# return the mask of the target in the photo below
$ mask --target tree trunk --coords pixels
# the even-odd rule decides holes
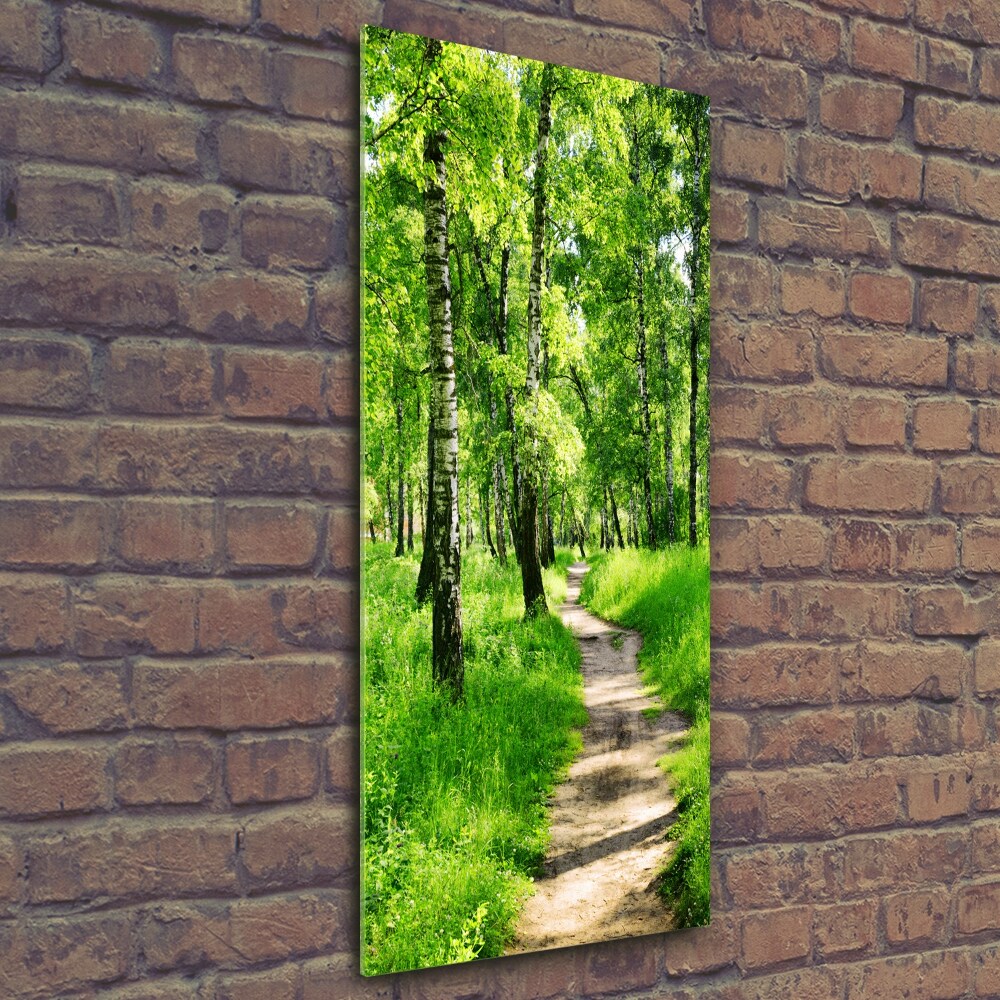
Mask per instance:
[[[537,433],[540,352],[541,346],[541,290],[546,202],[547,164],[547,149],[551,120],[551,104],[554,70],[550,64],[544,64],[542,74],[533,183],[534,187],[531,261],[529,275],[528,329],[528,353],[525,398],[528,415],[527,442],[527,466],[522,477],[521,530],[521,556],[522,586],[526,617],[534,617],[546,610],[546,604],[539,554],[538,519],[539,453]]]
[[[496,531],[496,539],[497,555],[502,565],[506,565],[507,557],[504,516],[504,498],[507,491],[505,474],[502,454],[498,454],[497,460],[493,463],[493,496]]]
[[[421,504],[422,511],[425,511],[422,535],[422,555],[416,590],[416,602],[421,606],[431,595],[433,584],[434,563],[433,552],[433,530],[434,510],[433,506],[434,488],[434,428],[432,407],[428,425],[427,458],[427,487],[426,508]]]
[[[407,551],[411,553],[414,551],[414,508],[413,485],[412,478],[408,478],[406,487],[407,505]]]
[[[549,514],[547,488],[547,470],[542,469],[540,475],[541,480],[539,514],[540,518],[539,533],[539,554],[542,567],[547,568],[552,562],[549,556],[548,533]]]
[[[674,488],[674,482],[671,396],[669,378],[669,363],[666,331],[664,330],[659,340],[660,353],[663,372],[664,440],[664,461],[666,485],[667,537],[668,545],[676,542],[676,518]]]
[[[465,506],[466,511],[465,518],[466,523],[465,540],[467,549],[471,549],[474,539],[471,500],[471,488],[467,479],[466,489]]]
[[[373,544],[377,541],[375,527],[373,519],[369,519],[368,524],[370,537]]]
[[[616,535],[619,548],[624,550],[625,546],[623,539],[616,502],[613,490],[613,486],[609,483],[608,492],[613,525]]]
[[[397,448],[397,510],[398,514],[397,521],[395,557],[402,557],[405,551],[404,544],[404,514],[405,498],[404,475],[403,406],[401,400],[397,399],[396,404]]]
[[[463,696],[464,682],[460,574],[461,569],[458,494],[458,427],[448,250],[444,132],[432,130],[427,137],[424,149],[424,161],[428,168],[424,197],[425,255],[432,383],[432,411],[431,416],[434,470],[432,547],[434,567],[433,574],[432,657],[434,682],[448,688],[454,701]],[[427,40],[429,62],[436,62],[441,50],[440,41]]]
[[[640,395],[644,461],[643,466],[643,485],[648,544],[651,549],[657,548],[656,532],[652,506],[651,468],[651,424],[647,372],[644,275],[644,264],[640,250],[636,263],[638,294],[637,364]]]
[[[482,517],[483,533],[492,557],[497,558],[497,551],[494,545],[491,530],[490,485],[488,480],[481,493],[481,503],[483,512]]]
[[[697,404],[699,387],[698,366],[699,327],[696,308],[701,279],[701,247],[703,223],[701,208],[701,176],[703,151],[700,131],[696,121],[692,130],[694,159],[693,166],[693,187],[694,205],[692,223],[692,243],[689,266],[690,294],[690,371],[691,379],[689,433],[689,545],[694,546],[698,543],[697,524]]]

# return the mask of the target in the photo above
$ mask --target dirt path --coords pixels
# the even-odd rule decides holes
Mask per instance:
[[[551,839],[543,877],[536,879],[536,893],[526,904],[510,954],[668,930],[673,926],[672,916],[652,887],[656,874],[674,846],[664,835],[673,821],[675,805],[665,773],[655,764],[686,732],[686,723],[681,716],[666,711],[651,719],[641,713],[659,702],[644,693],[636,664],[642,636],[601,621],[579,604],[580,585],[589,566],[578,562],[569,568],[567,600],[559,614],[580,640],[589,723],[582,732],[583,750],[569,770],[568,779],[556,789],[551,811]]]

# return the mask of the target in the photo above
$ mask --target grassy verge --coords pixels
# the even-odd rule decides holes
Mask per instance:
[[[709,714],[709,553],[706,545],[693,549],[681,546],[657,552],[629,550],[597,555],[589,561],[593,567],[584,580],[582,599],[595,614],[643,633],[640,664],[645,682],[655,689],[667,708],[683,713],[692,723],[686,745],[660,762],[673,776],[679,816],[670,833],[679,843],[662,878],[661,891],[674,910],[679,926],[697,926],[709,923],[710,868],[709,797],[710,771]]]
[[[363,879],[364,971],[368,974],[425,967],[499,955],[508,939],[548,842],[544,801],[580,746],[576,728],[585,724],[578,648],[571,634],[554,615],[523,623],[520,571],[512,558],[504,569],[477,548],[463,557],[462,598],[466,656],[465,701],[454,706],[434,689],[430,675],[430,606],[418,609],[413,599],[419,560],[393,558],[391,546],[378,544],[365,547],[364,805]],[[564,598],[567,551],[544,576],[551,607]]]

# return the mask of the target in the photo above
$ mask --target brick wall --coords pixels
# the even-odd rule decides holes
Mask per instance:
[[[0,12],[0,982],[11,997],[106,996],[112,1000],[663,996],[683,999],[1000,996],[1000,760],[996,752],[1000,664],[1000,463],[1000,11],[992,0],[252,0],[6,0]],[[356,648],[358,34],[366,20],[709,93],[715,110],[713,219],[714,923],[706,929],[373,981],[357,977]]]

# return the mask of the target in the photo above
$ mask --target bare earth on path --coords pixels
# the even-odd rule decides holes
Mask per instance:
[[[664,711],[647,718],[642,711],[660,703],[645,693],[636,666],[642,636],[596,618],[579,603],[580,586],[588,564],[576,563],[569,568],[567,599],[559,614],[580,641],[589,724],[582,730],[583,749],[570,768],[567,780],[557,787],[550,811],[551,840],[545,863],[545,874],[535,880],[536,894],[528,900],[507,955],[664,931],[673,928],[673,917],[654,887],[656,876],[674,848],[665,835],[676,815],[668,777],[656,762],[684,737],[688,725],[680,715]]]

